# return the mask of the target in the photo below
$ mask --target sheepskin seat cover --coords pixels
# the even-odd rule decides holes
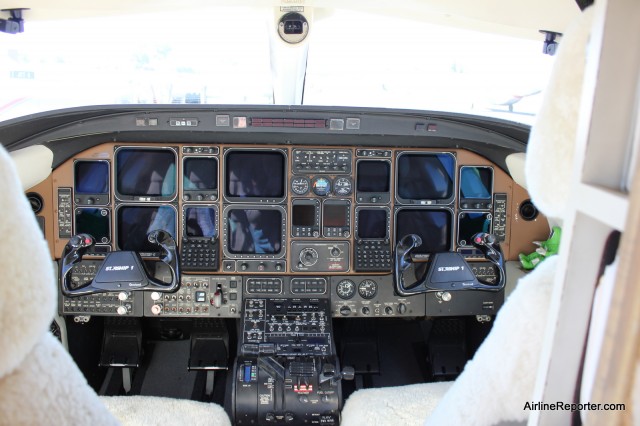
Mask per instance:
[[[106,426],[122,424],[131,425],[172,425],[179,424],[228,426],[231,421],[219,405],[165,398],[133,396],[125,397],[100,398],[87,383],[84,377],[70,356],[55,337],[48,332],[55,311],[56,281],[48,248],[25,196],[12,160],[4,148],[0,146],[0,210],[2,214],[0,218],[0,270],[3,276],[0,285],[0,425],[77,425]]]
[[[442,383],[429,383],[396,388],[367,389],[354,392],[348,399],[343,410],[343,426],[406,424],[431,426],[446,425],[493,425],[502,422],[525,422],[530,413],[522,408],[532,397],[546,325],[557,259],[552,257],[546,260],[534,271],[521,279],[498,314],[491,332],[455,382],[448,386]],[[561,221],[569,198],[575,152],[575,142],[587,47],[593,16],[593,7],[583,13],[562,38],[548,90],[530,137],[527,151],[525,168],[528,190],[536,206],[549,217]]]

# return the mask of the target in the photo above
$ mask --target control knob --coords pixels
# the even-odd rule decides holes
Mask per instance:
[[[128,312],[127,308],[124,306],[119,306],[116,310],[117,314],[120,315],[126,315]]]
[[[350,307],[345,305],[346,306],[342,306],[339,311],[342,316],[349,316],[351,313],[351,309]]]
[[[211,305],[215,307],[216,308],[220,308],[222,304],[222,289],[220,284],[219,283],[212,299],[211,300]]]
[[[386,306],[384,310],[385,310],[385,314],[390,315],[394,314],[393,313],[393,308],[390,306]]]
[[[399,304],[397,308],[398,313],[402,315],[406,313],[407,309],[406,305],[403,303],[399,303]]]
[[[160,315],[162,312],[162,304],[155,304],[151,306],[151,311],[153,315]]]
[[[300,253],[299,258],[301,263],[305,266],[309,267],[315,265],[317,262],[319,257],[318,253],[315,249],[311,248],[304,248]]]

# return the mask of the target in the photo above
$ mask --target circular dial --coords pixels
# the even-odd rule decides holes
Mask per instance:
[[[334,191],[336,195],[341,196],[346,196],[352,193],[352,183],[350,178],[344,177],[340,177],[335,179],[334,184]]]
[[[291,188],[294,193],[298,195],[304,195],[308,193],[310,186],[310,182],[308,178],[304,177],[294,177],[291,182]]]
[[[304,248],[300,253],[299,258],[300,262],[305,266],[309,267],[314,265],[318,260],[319,256],[316,250],[312,248]]]
[[[377,284],[374,280],[366,279],[361,282],[358,287],[358,292],[361,297],[365,299],[371,299],[376,296],[377,290]]]
[[[337,284],[336,290],[339,297],[343,299],[350,299],[355,295],[356,287],[354,282],[348,279],[344,279]]]
[[[313,181],[312,185],[314,193],[319,196],[325,196],[329,194],[331,190],[331,183],[329,179],[324,177],[316,177]]]

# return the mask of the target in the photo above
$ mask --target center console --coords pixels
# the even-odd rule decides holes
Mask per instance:
[[[339,410],[342,404],[340,380],[353,378],[353,370],[340,371],[332,334],[330,305],[328,298],[249,298],[244,300],[242,322],[239,339],[238,357],[235,362],[233,378],[233,411],[236,424],[266,425],[275,424],[312,424],[339,425]]]

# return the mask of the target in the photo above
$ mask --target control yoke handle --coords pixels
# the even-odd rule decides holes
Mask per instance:
[[[94,238],[88,234],[80,234],[72,236],[63,250],[60,269],[60,280],[61,290],[64,295],[71,297],[106,292],[129,291],[146,291],[173,292],[178,290],[180,282],[179,260],[176,241],[168,232],[161,230],[154,230],[147,235],[148,241],[160,248],[160,261],[168,266],[171,273],[171,281],[167,283],[149,276],[141,257],[137,252],[129,251],[116,251],[108,253],[94,278],[86,284],[80,287],[71,285],[71,271],[74,266],[80,263],[87,251],[96,244]]]
[[[410,284],[405,283],[405,273],[414,262],[411,257],[411,253],[423,243],[419,235],[411,234],[407,235],[398,242],[395,249],[394,282],[396,292],[402,296],[410,296],[416,294],[431,292],[467,290],[499,291],[503,289],[506,283],[506,274],[504,264],[504,256],[496,237],[492,234],[486,233],[478,233],[473,236],[472,243],[476,248],[482,252],[486,259],[495,266],[498,274],[497,282],[493,283],[477,278],[463,256],[456,252],[445,252],[432,254],[427,268],[423,276]]]

